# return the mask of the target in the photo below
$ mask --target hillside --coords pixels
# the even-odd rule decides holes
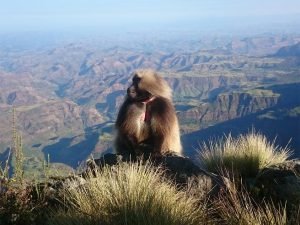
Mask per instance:
[[[269,36],[238,38],[200,38],[196,41],[179,42],[175,40],[165,41],[159,39],[142,41],[138,38],[131,42],[100,39],[92,42],[78,42],[30,50],[7,48],[0,50],[0,158],[4,158],[11,144],[12,124],[12,108],[16,107],[18,128],[22,133],[27,164],[29,169],[35,166],[29,163],[33,161],[42,162],[50,155],[50,161],[64,164],[75,168],[91,154],[97,155],[112,150],[113,126],[118,108],[122,102],[131,72],[138,68],[151,68],[159,71],[166,79],[173,89],[175,106],[178,112],[186,152],[190,154],[197,139],[206,141],[209,137],[230,132],[240,132],[254,127],[263,133],[272,130],[271,137],[279,135],[278,141],[285,146],[292,137],[291,146],[297,153],[300,149],[297,124],[299,120],[298,108],[300,104],[295,94],[299,92],[299,56],[295,53],[300,39],[298,35],[283,36],[269,35]]]
[[[300,160],[288,160],[289,150],[275,144],[264,136],[252,131],[245,135],[240,135],[236,138],[229,136],[222,140],[216,140],[206,145],[202,145],[202,152],[197,155],[197,161],[184,157],[172,154],[151,157],[147,159],[133,159],[125,155],[107,154],[94,160],[89,160],[84,170],[79,173],[72,173],[68,176],[47,176],[48,165],[46,165],[45,175],[42,182],[30,181],[15,173],[11,179],[7,178],[5,174],[1,174],[0,211],[0,224],[22,225],[49,224],[65,225],[72,224],[90,225],[94,224],[167,225],[206,225],[225,224],[223,225],[242,224],[251,225],[255,224],[264,225],[275,224],[279,225],[298,224],[300,216],[299,210],[300,166]]]

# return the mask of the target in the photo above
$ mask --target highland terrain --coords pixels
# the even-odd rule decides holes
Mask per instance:
[[[300,35],[269,34],[247,37],[226,37],[218,36],[189,38],[185,40],[173,38],[144,38],[131,35],[132,39],[109,39],[102,37],[84,40],[68,40],[62,43],[41,44],[34,38],[20,45],[13,37],[0,37],[0,125],[0,158],[3,162],[9,155],[13,131],[13,108],[16,109],[16,128],[22,135],[25,158],[25,170],[29,175],[33,171],[42,170],[43,161],[48,159],[48,154],[53,167],[76,168],[92,155],[96,157],[102,154],[112,151],[113,127],[118,109],[124,97],[131,73],[137,68],[153,68],[161,73],[173,89],[174,100],[180,123],[185,154],[189,156],[194,156],[199,143],[231,133],[234,136],[247,132],[252,129],[262,133],[272,140],[276,137],[276,143],[282,146],[289,145],[294,151],[293,157],[300,157]]]

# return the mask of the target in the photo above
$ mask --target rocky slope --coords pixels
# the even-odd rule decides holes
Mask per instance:
[[[262,90],[258,95],[252,94],[254,93],[241,92],[221,94],[216,97],[215,100],[210,103],[203,103],[197,107],[178,113],[180,121],[184,121],[187,120],[192,123],[197,123],[202,129],[213,124],[233,119],[238,118],[270,108],[276,105],[278,101],[279,96],[278,94],[270,93],[262,94],[266,91]]]

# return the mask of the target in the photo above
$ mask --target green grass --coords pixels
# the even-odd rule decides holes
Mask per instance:
[[[97,172],[96,177],[90,177],[85,185],[75,189],[66,190],[65,195],[65,203],[69,210],[60,209],[50,216],[49,224],[58,225],[62,224],[66,225],[71,224],[105,224],[148,225],[193,225],[208,224],[207,216],[204,212],[203,208],[196,199],[188,196],[186,192],[177,190],[175,185],[167,181],[162,179],[162,172],[158,168],[154,168],[148,163],[144,164],[140,163],[133,163],[129,164],[123,163],[116,167],[104,168],[102,172]]]
[[[244,177],[251,177],[256,176],[261,169],[287,161],[291,153],[287,147],[283,148],[276,146],[274,142],[270,143],[264,135],[256,134],[253,130],[252,132],[234,139],[230,135],[224,140],[206,143],[202,144],[199,151],[199,156],[200,160],[204,165],[208,171],[219,173],[223,171],[231,171],[235,174],[238,174]]]
[[[271,90],[261,89],[250,89],[252,90],[248,90],[245,92],[253,96],[264,97],[278,97],[281,95],[277,93],[275,93]]]
[[[296,117],[300,116],[300,106],[298,107],[296,107],[292,109],[288,112],[288,115],[292,117]]]

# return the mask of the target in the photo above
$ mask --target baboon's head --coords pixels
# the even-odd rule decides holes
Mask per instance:
[[[171,90],[170,88],[164,79],[159,76],[158,74],[151,70],[141,70],[137,71],[133,74],[132,83],[127,90],[127,94],[130,99],[134,101],[144,101],[154,96],[157,97],[163,97],[169,99],[171,99]]]

